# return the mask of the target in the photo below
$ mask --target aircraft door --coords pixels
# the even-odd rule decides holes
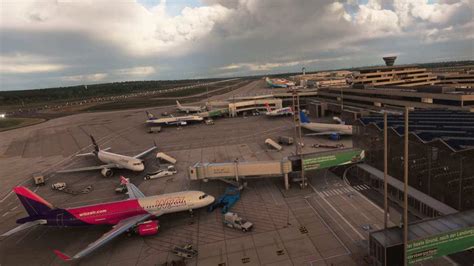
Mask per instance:
[[[63,213],[61,213],[57,215],[56,220],[58,226],[64,226]]]

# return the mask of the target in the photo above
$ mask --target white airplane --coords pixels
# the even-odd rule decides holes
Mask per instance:
[[[318,123],[312,122],[307,117],[304,112],[300,112],[301,127],[302,127],[315,132],[316,133],[305,134],[309,136],[313,135],[328,135],[332,139],[339,140],[341,135],[352,135],[352,125],[345,125],[343,121],[336,117],[333,119],[339,122],[339,124]]]
[[[200,112],[204,110],[205,108],[206,107],[198,106],[183,106],[178,102],[180,101],[176,100],[177,108],[178,111],[187,113],[194,112]]]
[[[156,145],[146,150],[141,153],[134,156],[127,156],[114,153],[108,152],[109,148],[104,149],[100,149],[92,135],[90,137],[94,147],[94,151],[89,153],[79,154],[75,156],[95,156],[102,162],[106,164],[95,166],[72,169],[68,169],[57,171],[57,173],[66,173],[86,171],[99,170],[104,177],[110,177],[114,174],[112,169],[127,169],[133,171],[140,172],[144,170],[144,164],[141,158],[145,156],[157,148]]]
[[[289,115],[293,115],[293,112],[291,107],[280,108],[272,110],[268,104],[269,103],[265,104],[267,111],[265,114],[267,116],[278,116]]]
[[[171,115],[170,117],[160,118],[155,117],[152,113],[146,111],[148,119],[147,118],[146,123],[149,125],[175,125],[182,126],[187,125],[188,122],[200,122],[204,120],[204,118],[200,116],[195,115],[183,116],[175,117]]]
[[[146,197],[138,188],[122,176],[120,181],[127,187],[129,199],[71,208],[57,208],[33,192],[24,187],[15,187],[13,190],[17,195],[29,215],[16,221],[21,225],[1,235],[8,236],[23,230],[42,225],[65,227],[96,225],[113,225],[110,230],[88,246],[71,257],[57,250],[53,250],[55,254],[64,261],[81,259],[126,232],[134,233],[143,236],[157,235],[159,227],[158,217],[165,214],[192,210],[204,207],[214,202],[214,197],[201,191],[186,191]]]

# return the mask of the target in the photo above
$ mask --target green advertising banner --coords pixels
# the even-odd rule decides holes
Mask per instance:
[[[307,171],[308,170],[322,169],[341,165],[358,162],[365,158],[364,151],[359,149],[351,149],[353,150],[341,151],[337,151],[332,154],[327,154],[315,155],[315,157],[307,158],[303,158],[303,170]]]
[[[408,242],[407,255],[408,264],[412,264],[426,260],[447,255],[474,248],[474,227],[467,228],[423,239]]]

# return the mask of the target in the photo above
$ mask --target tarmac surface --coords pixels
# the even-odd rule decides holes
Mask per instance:
[[[0,234],[15,227],[15,220],[27,215],[11,189],[18,185],[25,185],[56,206],[64,208],[124,199],[126,195],[114,193],[114,188],[119,185],[118,176],[125,175],[147,195],[167,193],[191,189],[202,190],[216,197],[220,196],[228,185],[219,181],[202,182],[188,180],[187,168],[197,162],[229,162],[237,158],[241,161],[255,161],[278,160],[293,153],[295,146],[285,146],[282,152],[268,150],[263,141],[269,137],[276,139],[280,135],[293,135],[292,119],[288,117],[274,118],[259,116],[215,119],[215,125],[195,124],[183,127],[164,127],[162,133],[148,134],[144,122],[146,118],[144,110],[122,111],[80,114],[54,119],[41,124],[0,133]],[[255,224],[254,229],[245,233],[225,226],[219,209],[210,213],[203,209],[195,211],[192,218],[188,212],[160,216],[160,232],[154,236],[143,237],[122,235],[84,259],[75,263],[82,265],[160,265],[181,259],[169,251],[176,245],[192,244],[199,252],[197,257],[186,261],[188,265],[365,265],[369,231],[383,228],[383,211],[359,192],[371,188],[363,185],[350,186],[327,171],[309,172],[310,187],[301,190],[297,183],[292,183],[289,191],[284,190],[282,178],[249,180],[247,187],[242,192],[242,197],[231,210]],[[59,228],[43,226],[24,231],[0,240],[0,265],[66,265],[53,254],[54,248],[72,256],[111,228],[107,226],[72,228]],[[178,174],[166,178],[144,181],[144,174],[118,170],[112,178],[105,178],[97,171],[56,175],[56,170],[100,164],[94,158],[74,157],[74,155],[92,150],[88,134],[93,134],[101,148],[111,147],[112,152],[131,155],[137,154],[157,143],[159,150],[176,158]],[[94,189],[88,194],[73,195],[51,190],[50,185],[57,182],[64,182],[78,191],[90,184]],[[304,137],[304,152],[325,151],[311,147],[313,143],[335,144],[326,138]],[[255,81],[237,90],[240,95],[263,89],[263,81]],[[31,178],[34,173],[43,173],[47,178],[47,186],[35,187]],[[152,153],[145,161],[145,172],[156,170],[159,166]],[[161,107],[149,110],[157,115],[165,111],[174,111],[175,107]],[[218,101],[231,97],[231,92],[210,99]],[[351,148],[351,138],[345,138],[339,142]]]

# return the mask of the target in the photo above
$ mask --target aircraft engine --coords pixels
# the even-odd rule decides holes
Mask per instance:
[[[103,168],[101,171],[101,174],[105,177],[111,177],[113,175],[113,171],[111,169],[107,168]]]
[[[145,236],[154,235],[158,233],[159,226],[159,222],[156,220],[148,220],[150,221],[146,221],[138,225],[135,230],[140,236]]]

